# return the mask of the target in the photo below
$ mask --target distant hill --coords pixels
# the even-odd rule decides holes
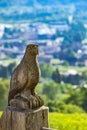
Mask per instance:
[[[13,6],[19,5],[17,6],[30,6],[41,5],[45,5],[43,6],[48,5],[53,5],[51,6],[55,5],[54,6],[57,4],[67,4],[74,3],[72,4],[82,3],[86,3],[86,0],[72,0],[74,1],[70,0],[15,0],[17,1],[13,0],[0,0],[0,7],[4,7]]]
[[[7,22],[16,22],[21,21],[19,22],[25,21],[32,22],[42,22],[57,21],[62,19],[63,20],[68,19],[69,15],[70,16],[77,20],[83,21],[85,24],[87,21],[87,5],[86,0],[0,0],[0,23]]]

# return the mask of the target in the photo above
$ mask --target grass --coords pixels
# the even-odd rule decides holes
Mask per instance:
[[[2,113],[1,111],[0,114],[0,118],[2,114]]]
[[[53,128],[53,130],[87,130],[87,114],[64,114],[54,113],[50,113],[49,116],[50,128]]]

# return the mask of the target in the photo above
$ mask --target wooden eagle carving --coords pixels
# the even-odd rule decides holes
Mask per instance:
[[[43,101],[40,96],[38,96],[35,92],[35,88],[39,81],[40,73],[40,71],[37,59],[38,51],[38,45],[34,44],[29,44],[26,48],[26,50],[23,58],[20,63],[15,69],[11,77],[10,84],[9,92],[8,97],[8,106],[15,107],[13,108],[26,109],[33,109],[41,107],[44,104]]]

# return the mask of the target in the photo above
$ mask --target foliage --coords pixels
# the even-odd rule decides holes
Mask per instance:
[[[0,118],[2,114],[2,111],[0,111]]]
[[[87,81],[87,71],[83,71],[83,73],[82,73],[85,80]]]
[[[14,61],[12,64],[11,62],[8,66],[4,66],[0,65],[0,77],[5,78],[9,78],[12,73],[13,70],[16,65],[16,63]]]
[[[6,107],[7,103],[8,95],[9,81],[9,80],[4,79],[0,79],[0,110],[2,110]]]
[[[53,71],[52,76],[52,78],[55,82],[60,83],[62,82],[74,85],[78,85],[82,83],[81,82],[85,79],[85,76],[83,80],[83,75],[82,75],[77,72],[74,74],[71,72],[70,73],[66,72],[65,75],[63,72],[62,75],[57,67],[55,71]]]
[[[87,87],[83,86],[81,88],[81,93],[83,97],[82,104],[81,104],[84,110],[87,112]]]
[[[51,68],[53,67],[52,66],[48,64],[41,63],[42,70],[43,76],[44,77],[41,77],[40,81],[36,88],[37,93],[42,96],[43,99],[45,103],[45,105],[47,105],[49,106],[49,110],[55,112],[53,111],[67,113],[80,112],[87,111],[87,89],[86,82],[87,76],[86,72],[87,68],[82,68],[82,66],[80,70],[80,67],[70,67],[68,66],[64,68],[64,67],[59,66],[59,67],[57,70],[56,67]],[[68,67],[70,69],[75,69],[82,73],[84,80],[84,84],[80,85],[77,85],[73,86],[72,84],[67,84],[63,82],[63,78],[65,78],[62,76],[64,72],[67,71]],[[0,101],[1,107],[0,105],[0,110],[2,110],[6,107],[7,103],[7,99],[9,83],[9,80],[1,79],[0,82]],[[13,69],[15,65],[14,63],[7,66],[7,67],[9,74],[12,73]],[[79,80],[78,76],[75,76],[75,77],[72,75],[72,81],[79,81]],[[70,83],[72,83],[70,77],[71,79],[71,76],[68,76]],[[53,76],[54,76],[54,81],[50,78]],[[56,83],[55,81],[56,78]],[[49,79],[48,77],[49,75]],[[62,72],[62,75],[61,74]]]
[[[65,113],[78,113],[76,112],[80,113],[83,113],[84,111],[82,108],[76,105],[70,104],[66,104],[62,101],[49,101],[47,105],[48,105],[49,109],[50,112],[54,112]]]
[[[70,64],[68,65],[76,65],[77,61],[79,64],[78,59],[80,59],[84,56],[79,57],[81,56],[77,53],[79,51],[77,50],[82,50],[82,41],[86,36],[86,29],[82,23],[78,21],[74,21],[70,24],[69,25],[69,31],[68,31],[65,33],[64,31],[62,35],[64,39],[61,44],[61,51],[59,52],[59,56],[58,58],[62,60],[66,61]],[[81,64],[81,61],[80,62]]]
[[[42,62],[41,64],[40,62],[41,75],[42,77],[47,78],[45,77],[50,78],[51,76],[53,71],[53,67],[49,64],[46,64]]]
[[[87,87],[86,89],[85,85],[81,86],[79,86],[75,88],[70,89],[66,92],[68,92],[70,96],[67,98],[65,102],[68,103],[77,104],[75,105],[82,107],[87,113],[87,97],[86,99],[87,95]]]
[[[61,76],[59,71],[58,68],[52,73],[52,79],[56,82],[60,83],[61,81]]]
[[[68,83],[73,85],[77,85],[81,84],[81,83],[83,80],[82,74],[81,76],[78,72],[77,74],[72,75],[74,74],[63,75],[63,79],[62,79],[64,83]]]
[[[66,93],[67,93],[71,96],[68,97],[68,99],[66,99],[66,103],[70,103],[75,104],[79,106],[81,106],[83,101],[83,94],[81,90],[81,87],[79,86],[75,88],[72,88],[68,89]]]
[[[50,128],[53,128],[53,130],[87,130],[87,114],[76,114],[78,113],[74,114],[64,114],[54,113],[50,113],[49,116]]]
[[[52,111],[63,112],[67,113],[80,112],[87,111],[87,87],[86,89],[85,84],[82,86],[75,86],[74,88],[74,86],[70,84],[66,84],[61,82],[62,83],[57,83],[51,80],[47,80],[43,79],[41,83],[39,84],[38,85],[36,88],[37,93],[42,96],[43,100],[44,98],[45,105],[48,105],[49,106],[49,110]],[[7,101],[8,90],[9,84],[9,80],[1,79],[0,82],[0,101],[1,107],[0,105],[0,110],[2,110],[6,107]]]
[[[57,94],[58,94],[58,86],[55,82],[51,81],[49,82],[44,84],[43,87],[42,94],[46,95],[48,99],[53,100],[55,99]]]
[[[86,88],[83,86],[75,86],[75,87],[70,84],[67,84],[63,83],[59,84],[53,81],[48,81],[50,82],[46,82],[42,84],[39,84],[37,87],[37,92],[41,95],[45,102],[46,103],[44,104],[48,106],[50,111],[53,112],[61,112],[65,113],[63,112],[67,113],[82,112],[87,111],[87,104],[86,106],[87,102],[86,98],[87,96],[86,97],[87,93],[87,88]]]
[[[73,48],[71,49],[75,50],[81,47],[81,41],[85,38],[86,34],[86,30],[84,26],[81,22],[77,21],[75,23],[74,21],[71,25],[70,23],[70,30],[65,34],[64,35],[64,39],[63,43],[65,43],[65,46],[69,48]],[[72,43],[73,41],[73,45]]]

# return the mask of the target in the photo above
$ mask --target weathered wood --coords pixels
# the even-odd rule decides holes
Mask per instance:
[[[34,44],[29,44],[28,46],[27,44],[26,50],[24,56],[21,61],[20,63],[15,69],[12,74],[10,82],[10,85],[8,97],[8,106],[14,107],[18,109],[28,109],[26,110],[33,109],[37,109],[43,106],[44,104],[44,102],[40,96],[36,93],[35,94],[35,89],[39,81],[40,75],[40,70],[39,65],[37,60],[38,50],[38,45]]]
[[[7,108],[5,112],[3,114],[0,121],[0,130],[52,130],[50,129],[45,129],[49,127],[48,122],[48,108],[46,107],[42,107],[36,110],[26,111],[22,111],[14,110]]]

